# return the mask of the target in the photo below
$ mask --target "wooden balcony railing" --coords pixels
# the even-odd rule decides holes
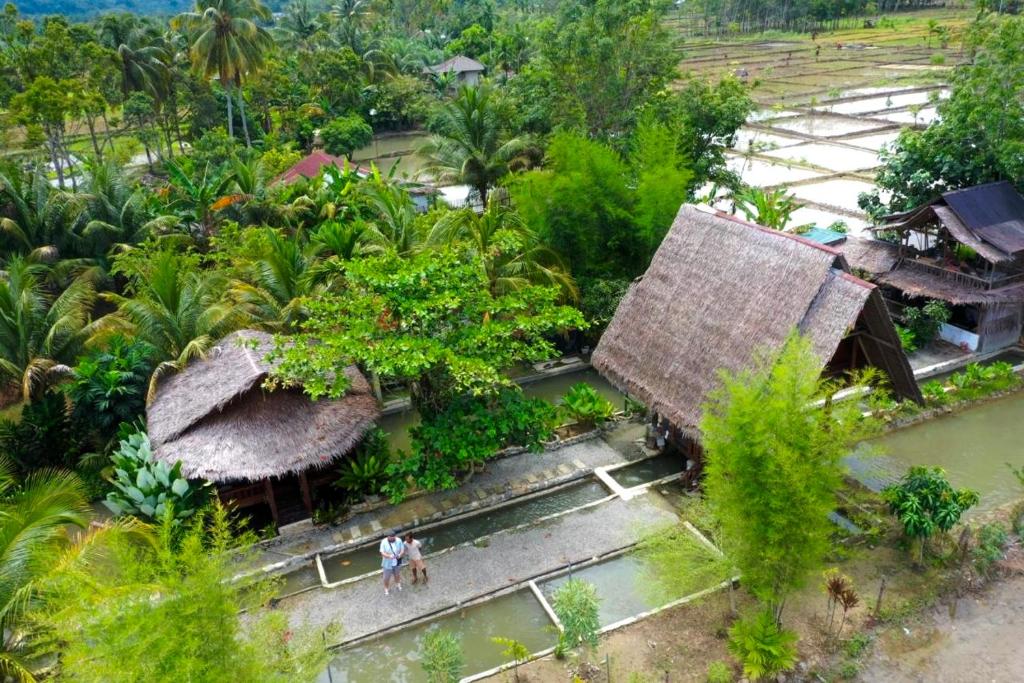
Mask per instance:
[[[905,258],[900,261],[899,267],[905,267],[912,270],[917,270],[950,280],[962,285],[979,289],[988,290],[1001,288],[1019,282],[1024,282],[1024,272],[997,274],[991,279],[974,275],[932,264],[919,259]]]

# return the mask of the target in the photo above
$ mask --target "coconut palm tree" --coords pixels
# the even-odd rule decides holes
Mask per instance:
[[[0,679],[29,683],[36,681],[33,632],[25,616],[40,605],[49,584],[56,578],[88,568],[102,557],[107,544],[115,535],[130,534],[139,538],[150,538],[143,526],[133,522],[122,522],[85,530],[90,520],[90,510],[86,488],[75,474],[54,470],[39,470],[20,482],[15,479],[13,466],[4,456],[0,456]]]
[[[182,369],[191,359],[202,357],[220,338],[249,324],[252,318],[247,311],[235,305],[226,295],[228,280],[216,271],[198,271],[188,265],[186,258],[172,251],[161,251],[146,261],[139,272],[134,272],[129,297],[107,292],[102,295],[105,300],[116,305],[118,310],[97,321],[98,335],[120,334],[133,335],[153,347],[155,360],[158,364],[151,376],[148,397],[152,399],[160,376]]]
[[[131,44],[122,43],[117,46],[117,53],[121,69],[121,82],[123,95],[126,99],[131,92],[139,91],[148,92],[157,102],[166,99],[168,83],[171,77],[169,66],[172,60],[170,53],[164,46],[154,43]]]
[[[59,257],[71,257],[77,255],[78,236],[70,229],[76,218],[81,215],[86,203],[84,195],[53,188],[40,169],[24,169],[12,163],[0,164],[0,231],[7,237],[11,251],[28,256],[36,261],[54,261]]]
[[[426,237],[426,245],[432,247],[462,244],[480,261],[486,273],[492,294],[499,295],[531,285],[553,286],[559,289],[566,300],[574,301],[578,299],[578,290],[564,262],[556,252],[543,244],[516,212],[492,200],[481,215],[469,208],[445,214],[436,222]]]
[[[307,314],[305,306],[307,298],[317,290],[315,273],[316,259],[314,250],[294,238],[285,238],[273,231],[268,231],[264,251],[258,258],[242,266],[243,275],[231,284],[229,295],[255,320],[260,321],[262,327],[275,332],[294,331]]]
[[[266,54],[273,46],[273,40],[269,32],[257,24],[258,20],[270,21],[271,13],[259,0],[197,0],[194,11],[178,15],[172,22],[173,27],[185,30],[191,37],[190,57],[195,70],[207,78],[217,77],[227,96],[228,134],[234,136],[232,92],[237,91],[243,129],[247,147],[251,144],[244,108],[244,98],[241,87],[246,76],[262,67]]]
[[[500,113],[488,85],[472,87],[464,86],[459,89],[457,96],[440,111],[435,133],[417,152],[428,160],[420,175],[428,176],[439,182],[456,182],[469,185],[482,204],[487,207],[488,191],[514,167],[526,164],[533,146],[527,137],[507,137]]]
[[[95,328],[89,317],[95,298],[95,290],[85,278],[75,279],[60,295],[52,296],[40,280],[48,271],[46,266],[31,263],[19,255],[11,258],[0,278],[0,377],[6,382],[20,382],[24,400],[29,400],[43,390],[54,377],[69,372],[81,348]]]
[[[169,161],[164,164],[168,177],[167,197],[168,201],[167,208],[207,236],[212,233],[217,222],[216,213],[243,200],[244,196],[238,192],[233,171],[211,170],[209,166],[204,167],[202,172],[192,178],[177,162]]]
[[[360,192],[368,201],[373,218],[368,226],[368,241],[380,250],[392,250],[400,256],[412,255],[422,246],[423,237],[418,226],[415,206],[407,191],[397,185],[382,178],[377,173],[360,186]]]
[[[283,16],[278,20],[275,33],[282,45],[307,52],[311,49],[314,37],[322,33],[324,27],[318,16],[311,8],[308,0],[294,0],[286,6]]]

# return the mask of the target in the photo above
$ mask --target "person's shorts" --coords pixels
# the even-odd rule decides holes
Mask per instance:
[[[423,559],[415,559],[410,561],[412,568],[421,571],[425,569],[425,563]]]
[[[393,567],[383,567],[383,578],[386,579],[392,578],[397,580],[400,576],[400,566],[397,565]]]

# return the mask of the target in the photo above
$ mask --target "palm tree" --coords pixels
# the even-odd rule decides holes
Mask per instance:
[[[484,213],[478,214],[470,208],[449,212],[441,217],[427,235],[426,244],[433,247],[457,244],[465,245],[473,255],[478,257],[485,270],[492,294],[499,295],[531,285],[553,286],[560,290],[566,300],[578,300],[578,290],[561,257],[553,250],[541,243],[539,239],[526,225],[516,212],[492,200]]]
[[[475,87],[462,86],[455,98],[440,111],[435,135],[417,152],[428,160],[420,174],[432,177],[435,181],[464,183],[471,187],[483,206],[487,206],[488,191],[517,164],[525,165],[528,154],[532,149],[530,141],[524,137],[510,138],[506,136],[498,108],[493,100],[489,86],[483,85]]]
[[[323,25],[314,11],[310,9],[309,0],[293,0],[285,9],[284,13],[278,22],[276,33],[281,43],[286,46],[299,49],[303,51],[309,51],[314,37],[323,32]]]
[[[202,173],[194,178],[187,174],[182,167],[172,160],[164,165],[168,175],[168,208],[194,227],[198,228],[203,235],[208,235],[212,232],[217,220],[215,215],[218,211],[245,199],[238,191],[233,172],[211,171],[209,166],[204,167]]]
[[[49,270],[45,266],[30,263],[20,256],[14,256],[0,278],[0,377],[7,382],[18,381],[21,385],[23,398],[27,401],[44,389],[52,377],[69,372],[78,354],[94,327],[88,318],[96,297],[92,286],[83,278],[76,279],[59,295],[53,296],[42,286],[41,277]]]
[[[166,98],[168,82],[171,77],[169,66],[171,59],[169,52],[162,46],[157,44],[131,45],[126,42],[117,46],[117,53],[121,68],[122,92],[126,99],[131,92],[138,91],[148,92],[157,102]]]
[[[315,275],[316,257],[311,248],[304,249],[298,239],[281,237],[277,232],[268,230],[264,252],[258,258],[243,266],[243,276],[232,283],[229,294],[253,319],[261,322],[263,327],[276,332],[293,331],[306,316],[305,300],[317,289]]]
[[[389,249],[401,256],[407,256],[416,252],[422,244],[422,236],[418,226],[415,206],[408,192],[394,183],[381,178],[378,173],[359,186],[361,193],[369,201],[370,209],[374,216],[368,231],[368,241],[380,249]]]
[[[160,376],[182,369],[191,359],[202,357],[222,337],[247,325],[252,320],[246,310],[234,305],[226,295],[227,279],[215,271],[197,271],[189,267],[184,257],[172,251],[157,252],[145,265],[143,271],[134,274],[130,297],[106,292],[102,297],[117,306],[117,310],[96,322],[101,334],[121,333],[135,336],[154,347],[154,359],[159,363],[151,376],[148,397],[152,399]]]
[[[67,257],[75,255],[78,245],[77,235],[71,230],[71,226],[84,209],[85,197],[77,193],[58,190],[52,187],[40,169],[26,170],[13,163],[0,164],[0,231],[7,236],[15,253],[27,255],[37,261],[54,261],[59,257]]]
[[[126,534],[149,538],[143,526],[133,522],[123,522],[84,530],[89,523],[90,510],[86,488],[74,473],[51,470],[38,470],[20,483],[15,479],[13,466],[4,456],[0,456],[0,591],[0,679],[28,683],[35,683],[32,632],[24,616],[41,605],[48,586],[55,578],[87,568],[102,556],[106,545],[115,535]]]
[[[269,20],[272,13],[258,0],[197,0],[195,11],[178,15],[172,22],[173,26],[182,28],[193,36],[190,49],[190,56],[194,68],[206,78],[217,77],[226,94],[229,136],[234,136],[232,104],[232,91],[237,87],[242,124],[247,147],[251,144],[244,108],[244,98],[241,88],[244,77],[262,67],[266,53],[273,47],[273,39],[267,31],[257,24],[257,20]]]
[[[340,44],[350,47],[357,55],[364,54],[366,50],[363,41],[365,30],[369,25],[373,17],[374,12],[371,0],[341,0],[330,7],[330,13]]]
[[[768,190],[752,187],[746,187],[733,194],[735,205],[748,219],[763,226],[778,230],[784,230],[791,218],[793,213],[804,206],[794,196],[788,193],[786,188],[780,188],[773,190]]]

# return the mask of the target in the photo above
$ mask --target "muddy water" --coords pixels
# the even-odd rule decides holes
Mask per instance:
[[[458,521],[440,525],[416,535],[423,545],[423,553],[433,553],[507,529],[531,522],[543,517],[575,508],[607,497],[610,493],[597,481],[587,481],[541,496],[500,508]],[[377,547],[373,546],[349,552],[322,558],[326,576],[329,582],[334,582],[379,570],[381,560]]]
[[[870,130],[885,124],[826,116],[802,116],[794,118],[772,121],[771,126],[783,131],[787,130],[825,137],[834,136]]]
[[[317,679],[317,683],[420,683],[428,680],[422,668],[420,652],[425,634],[441,628],[453,632],[460,638],[465,661],[464,676],[503,664],[502,647],[491,642],[493,637],[510,638],[520,641],[533,653],[555,644],[553,627],[539,603],[529,591],[519,591],[425,624],[402,631],[356,647],[343,649],[325,672]],[[401,609],[401,595],[394,595],[382,608]]]
[[[808,143],[766,152],[766,155],[799,163],[801,162],[838,172],[845,172],[873,168],[879,164],[876,153],[825,143]]]
[[[968,487],[980,492],[980,503],[970,514],[986,511],[1020,497],[1022,489],[1005,464],[1024,465],[1024,419],[1024,394],[1018,394],[951,415],[935,419],[891,433],[871,442],[884,456],[879,462],[867,461],[867,468],[874,467],[876,478],[887,469],[895,476],[901,476],[910,465],[940,466],[945,469],[952,484],[957,487]],[[858,473],[858,465],[853,463],[853,470]]]

